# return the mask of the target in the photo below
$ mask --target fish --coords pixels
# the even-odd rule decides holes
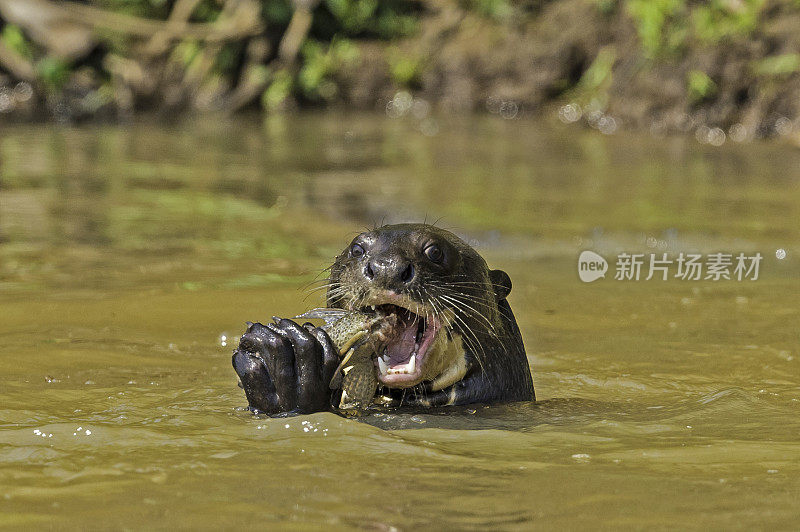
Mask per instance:
[[[373,356],[378,354],[387,335],[392,326],[391,319],[384,316],[335,308],[316,308],[300,315],[296,318],[324,320],[323,328],[339,351],[341,361],[330,383],[331,389],[343,389],[338,408],[343,410],[365,408],[371,404],[379,383],[376,372]]]

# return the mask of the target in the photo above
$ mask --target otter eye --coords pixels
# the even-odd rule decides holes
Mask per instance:
[[[436,244],[431,244],[424,249],[424,253],[427,258],[433,262],[437,263],[441,261],[443,257],[442,249]]]
[[[361,245],[356,243],[352,245],[350,249],[350,253],[351,257],[356,258],[362,257],[365,253],[364,249]]]

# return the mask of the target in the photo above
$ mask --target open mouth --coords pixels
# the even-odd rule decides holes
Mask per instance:
[[[441,328],[441,324],[436,317],[416,314],[408,309],[394,304],[382,304],[362,308],[363,312],[377,315],[384,318],[383,334],[385,347],[382,353],[378,353],[375,363],[378,370],[378,379],[382,384],[392,387],[406,387],[415,385],[422,380],[423,372],[429,351],[434,342],[437,333]]]

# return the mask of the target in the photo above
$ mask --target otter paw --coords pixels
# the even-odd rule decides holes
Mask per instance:
[[[308,413],[330,409],[330,390],[328,384],[338,364],[338,352],[324,331],[318,328],[300,326],[291,320],[276,318],[276,323],[265,325],[258,323],[250,324],[233,355],[232,364],[240,379],[251,408],[258,412],[270,414]]]

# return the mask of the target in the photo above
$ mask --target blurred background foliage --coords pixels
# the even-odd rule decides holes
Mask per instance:
[[[143,110],[164,113],[257,110],[276,112],[306,106],[343,105],[355,108],[385,108],[400,91],[408,91],[445,111],[501,108],[513,109],[513,117],[565,104],[573,105],[577,119],[592,125],[602,116],[613,117],[616,125],[687,131],[700,125],[728,129],[736,125],[751,138],[775,134],[778,121],[797,123],[800,109],[800,2],[796,0],[713,0],[705,3],[680,0],[317,0],[0,0],[0,113],[25,119],[48,117],[64,121],[92,118],[123,119]]]

